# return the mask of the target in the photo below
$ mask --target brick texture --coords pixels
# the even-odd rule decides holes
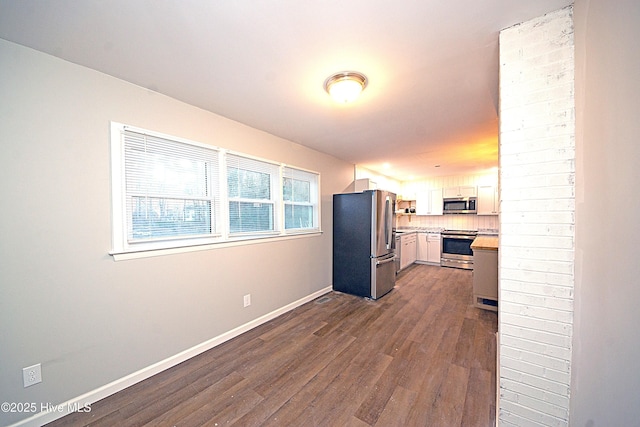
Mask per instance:
[[[500,250],[499,254],[500,300],[499,329],[500,338],[499,425],[569,426],[569,409],[571,369],[575,243],[575,126],[573,9],[569,7],[503,30],[500,35]]]

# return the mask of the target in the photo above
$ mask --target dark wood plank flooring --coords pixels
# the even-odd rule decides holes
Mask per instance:
[[[396,288],[377,302],[335,292],[325,295],[198,356],[93,404],[90,413],[74,413],[53,422],[48,426],[224,426],[491,426],[495,425],[495,333],[497,329],[497,314],[475,308],[472,304],[472,275],[470,271],[415,264],[399,275]]]

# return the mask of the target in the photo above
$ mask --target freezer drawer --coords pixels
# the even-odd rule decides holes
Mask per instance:
[[[396,272],[395,261],[395,257],[392,253],[391,256],[384,258],[373,258],[371,267],[372,271],[372,281],[371,298],[377,299],[381,297],[392,290],[395,285]]]

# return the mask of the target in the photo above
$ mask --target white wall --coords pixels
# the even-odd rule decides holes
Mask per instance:
[[[0,217],[0,402],[43,402],[59,404],[152,365],[331,286],[332,194],[347,190],[353,181],[353,165],[100,73],[0,40],[0,195],[3,207]],[[109,121],[116,121],[314,170],[321,173],[323,236],[117,262],[108,255],[111,245],[109,138]],[[41,362],[43,383],[23,389],[21,368]],[[6,425],[31,415],[2,412],[0,425]],[[252,306],[243,309],[243,294],[252,293]]]
[[[500,234],[499,275],[500,397],[499,420],[501,426],[522,425],[565,426],[569,424],[569,412],[574,283],[575,166],[574,55],[572,9],[566,8],[504,30],[500,34]]]
[[[640,240],[640,121],[638,117],[640,109],[640,3],[636,0],[579,0],[575,2],[577,148],[576,287],[571,400],[571,425],[593,427],[640,425],[640,332],[640,262],[638,258],[638,244]]]

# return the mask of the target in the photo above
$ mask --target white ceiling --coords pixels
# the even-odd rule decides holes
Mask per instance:
[[[348,161],[402,180],[427,176],[478,172],[497,165],[498,103],[498,33],[502,29],[571,4],[573,0],[354,0],[350,1],[324,0],[0,0],[0,37],[100,71]],[[347,106],[333,103],[323,89],[323,81],[333,73],[347,70],[359,71],[367,75],[370,83],[358,101]]]

